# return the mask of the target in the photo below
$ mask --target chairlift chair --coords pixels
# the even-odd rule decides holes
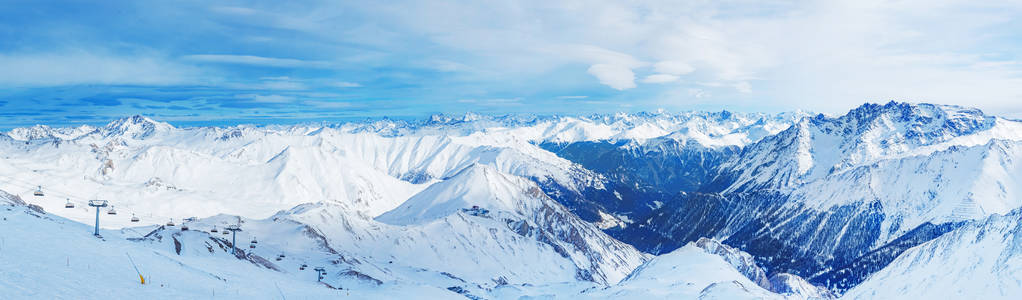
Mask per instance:
[[[40,185],[37,190],[33,193],[35,197],[36,196],[39,197],[44,196],[44,194],[42,190]]]
[[[215,233],[219,232],[215,225],[214,226],[210,231],[210,232]]]
[[[181,227],[180,228],[181,231],[188,231],[189,229],[188,225],[186,224],[188,223],[182,223]]]
[[[117,213],[117,212],[113,206],[111,204],[111,208],[108,210],[107,214],[110,215],[116,215]]]
[[[175,222],[174,224],[172,217],[166,224],[166,226],[171,227],[175,226]]]
[[[65,208],[75,208],[75,204],[68,199],[67,200],[67,201],[65,205]]]
[[[140,220],[138,217],[133,214],[131,219],[130,221],[134,223],[137,222],[141,221]]]

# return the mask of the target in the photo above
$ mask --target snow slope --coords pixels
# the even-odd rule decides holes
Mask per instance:
[[[723,192],[735,192],[762,189],[791,189],[801,184],[885,160],[914,156],[924,156],[956,146],[973,146],[985,144],[995,139],[1015,141],[1022,140],[1022,123],[986,115],[976,109],[944,105],[899,103],[891,102],[885,105],[866,104],[842,116],[833,118],[822,115],[803,119],[784,131],[759,141],[744,149],[741,154],[721,166],[722,176],[729,179]]]
[[[804,297],[829,295],[795,274],[818,284],[842,283],[837,292],[856,284],[906,249],[967,223],[1010,212],[1022,206],[1017,186],[1022,186],[1022,124],[960,106],[894,103],[863,106],[837,117],[804,114],[650,113],[560,117],[440,115],[421,121],[383,120],[337,124],[179,128],[141,116],[127,117],[99,127],[53,128],[42,125],[0,133],[0,188],[41,209],[81,223],[91,223],[95,213],[84,205],[88,199],[109,199],[120,214],[103,216],[102,227],[148,232],[171,218],[201,217],[190,224],[205,230],[232,222],[238,214],[246,223],[245,240],[258,237],[262,244],[251,253],[272,260],[277,252],[332,266],[328,281],[337,284],[376,282],[406,286],[431,286],[447,293],[501,297],[586,294],[596,296],[711,296],[714,291],[759,297],[766,289]],[[631,271],[650,258],[605,233],[660,254],[694,241],[754,284],[750,287],[723,270],[713,283],[663,275],[667,279],[704,285],[698,289],[643,291],[643,286],[670,284]],[[198,257],[209,236],[163,229],[162,239],[131,243],[141,247],[175,248],[171,241],[183,242],[186,257]],[[692,265],[691,252],[662,265]],[[281,270],[294,270],[297,260],[283,259]],[[614,285],[628,273],[643,279]],[[129,223],[132,214],[143,218],[141,223]],[[40,185],[46,196],[31,195]],[[139,236],[133,232],[108,241]],[[76,208],[64,209],[66,200],[76,204]],[[17,228],[34,226],[22,221]]]
[[[870,276],[866,281],[847,292],[843,298],[852,299],[886,299],[899,298],[905,295],[927,299],[969,298],[976,299],[1017,299],[1022,293],[1022,213],[1017,210],[1005,215],[994,215],[982,220],[974,221],[933,240],[906,251],[885,268]]]
[[[646,256],[633,248],[606,235],[593,224],[585,222],[568,212],[566,208],[544,194],[536,184],[523,178],[501,173],[495,168],[484,165],[473,165],[453,177],[433,185],[411,198],[399,207],[378,217],[377,220],[394,225],[420,225],[431,226],[436,223],[451,223],[451,219],[458,219],[495,221],[506,225],[495,232],[491,230],[491,235],[507,232],[535,240],[549,246],[560,255],[571,260],[577,267],[576,278],[609,284],[616,283],[634,268],[646,260]]]
[[[464,299],[461,295],[436,287],[399,283],[385,283],[381,286],[368,288],[350,284],[344,291],[317,284],[315,274],[311,272],[278,272],[253,263],[252,260],[236,259],[220,246],[208,251],[203,247],[178,254],[174,249],[169,231],[164,241],[146,240],[131,241],[126,238],[138,238],[140,234],[130,229],[117,231],[103,230],[104,239],[92,237],[92,227],[20,205],[0,204],[0,269],[4,270],[0,276],[0,299],[183,299],[187,298],[260,299],[269,297],[306,298],[350,297],[360,299],[401,298]],[[211,240],[207,234],[192,231],[173,234],[173,239],[194,246],[204,240],[208,244]],[[132,260],[146,279],[146,285],[141,285]],[[11,202],[0,196],[0,203]]]
[[[694,245],[687,245],[670,253],[659,256],[641,266],[619,284],[611,287],[588,294],[598,298],[633,299],[783,299],[783,297],[769,292],[748,279],[721,257],[708,253]]]

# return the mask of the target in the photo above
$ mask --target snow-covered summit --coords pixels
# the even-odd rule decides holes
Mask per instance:
[[[135,139],[143,139],[158,133],[164,132],[168,132],[176,128],[166,122],[159,122],[147,117],[138,115],[119,119],[111,122],[98,130],[105,137],[119,137]]]
[[[602,283],[615,283],[647,258],[632,247],[610,237],[590,223],[583,221],[548,196],[533,182],[524,178],[500,172],[496,167],[478,164],[473,164],[455,175],[434,184],[410,198],[397,208],[376,218],[377,221],[399,226],[430,227],[467,221],[486,223],[490,220],[503,225],[497,230],[491,230],[491,236],[503,232],[510,233],[548,245],[563,257],[571,260],[578,268],[577,279]]]
[[[476,211],[503,212],[522,216],[542,206],[536,185],[527,179],[501,173],[492,166],[473,164],[452,177],[432,185],[409,199],[395,209],[382,215],[376,219],[384,222],[399,225],[422,223],[445,217],[450,214],[475,208]]]
[[[972,145],[983,144],[992,139],[1022,140],[1022,123],[983,114],[980,110],[947,105],[917,104],[891,102],[884,105],[865,104],[840,117],[829,117],[822,114],[801,120],[785,130],[749,145],[740,154],[721,167],[733,181],[725,191],[743,191],[766,188],[773,189],[783,189],[886,159],[917,155],[925,155],[957,145]]]

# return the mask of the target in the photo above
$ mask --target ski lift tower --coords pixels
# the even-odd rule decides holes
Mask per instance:
[[[232,244],[231,255],[235,255],[237,247],[236,244],[236,232],[238,231],[242,231],[239,225],[228,225],[225,229],[225,231],[231,231],[232,233]]]
[[[326,270],[322,267],[317,267],[313,269],[317,272],[318,280],[316,281],[321,282],[322,279],[324,279],[324,275]]]
[[[100,209],[108,206],[108,201],[106,200],[90,200],[88,204],[89,206],[96,207],[96,218],[94,236],[99,237],[101,237],[98,230],[99,228],[99,219]]]

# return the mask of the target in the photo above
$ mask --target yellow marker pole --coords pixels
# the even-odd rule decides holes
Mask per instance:
[[[140,279],[140,283],[143,285],[145,284],[145,280],[138,269],[137,266],[133,261],[133,260],[127,252],[126,251],[126,255],[133,266]]]

